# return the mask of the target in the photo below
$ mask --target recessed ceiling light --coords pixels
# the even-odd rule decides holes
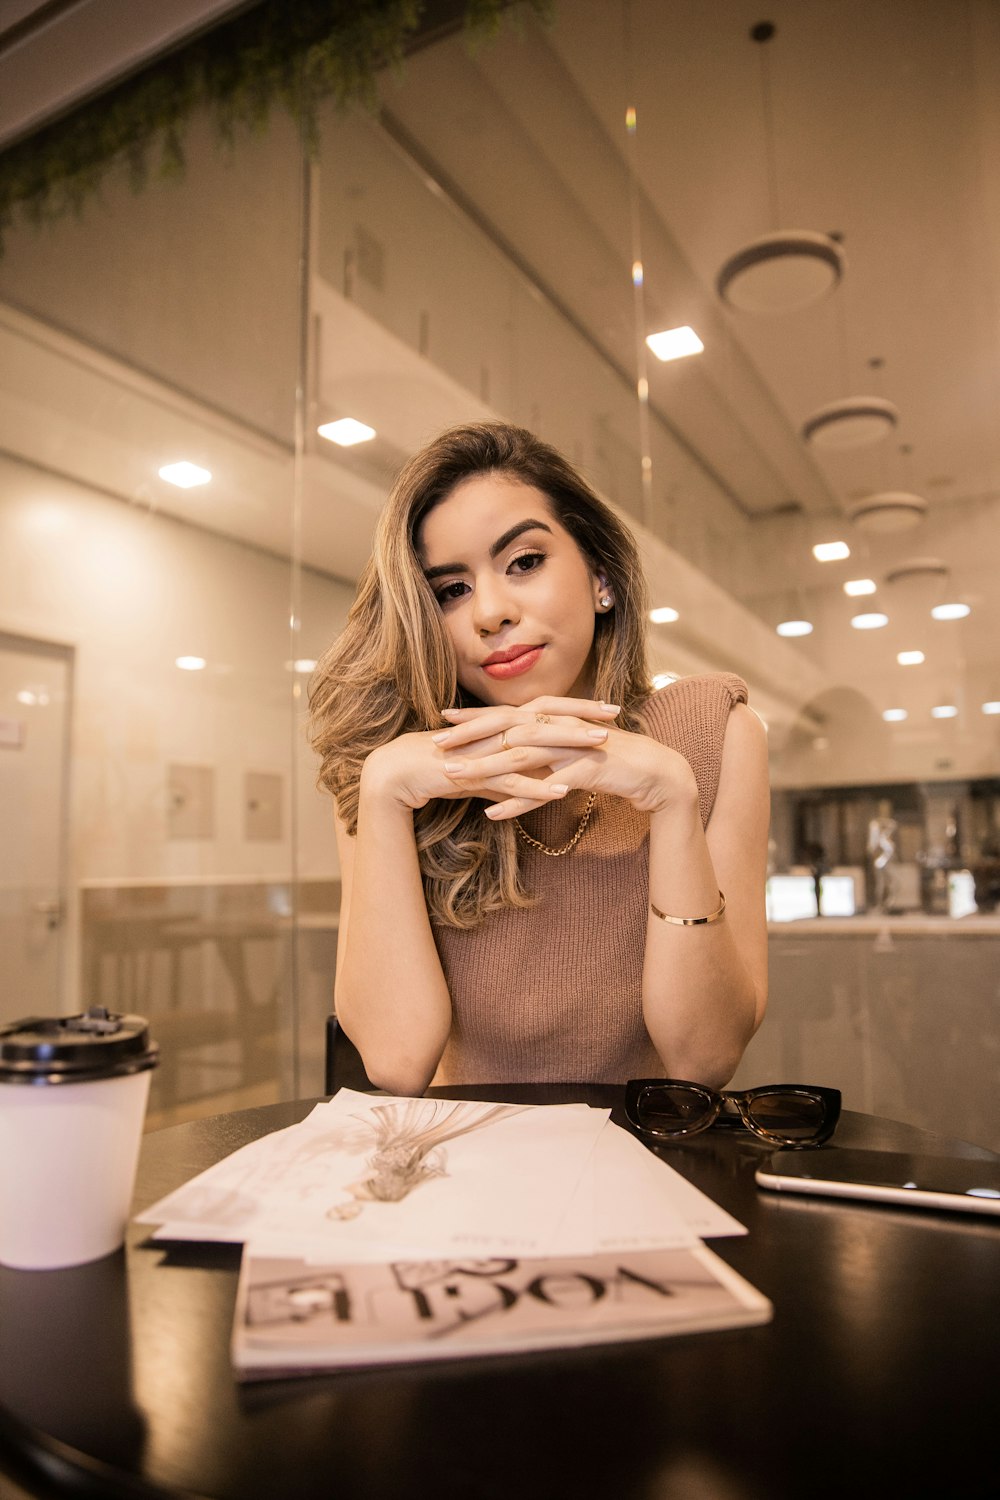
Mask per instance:
[[[341,446],[347,447],[371,440],[377,435],[375,429],[353,418],[347,417],[323,424],[317,430],[319,435]]]
[[[686,325],[651,334],[646,337],[646,343],[658,359],[665,362],[699,353],[705,349],[702,341],[691,327]]]
[[[843,541],[815,544],[812,549],[814,557],[821,562],[843,560],[850,556],[850,547]]]
[[[967,617],[970,612],[970,605],[958,602],[949,602],[934,606],[931,610],[932,617],[937,620],[955,620]]]
[[[176,658],[175,664],[179,669],[187,671],[198,671],[204,669],[206,665],[206,659],[199,656],[188,655]]]
[[[807,620],[795,619],[781,622],[776,627],[776,633],[784,637],[796,637],[805,636],[813,632],[813,624]]]
[[[866,578],[846,581],[843,585],[843,591],[850,596],[860,596],[869,595],[877,591],[877,585],[874,580]]]
[[[859,630],[869,630],[885,627],[888,623],[888,616],[879,612],[857,614],[851,620],[852,627]]]
[[[883,711],[882,716],[883,720],[890,722],[900,722],[906,720],[908,716],[908,710],[901,708],[889,708]]]
[[[935,706],[931,710],[932,717],[944,719],[958,716],[958,708],[954,705],[947,704]]]
[[[902,651],[897,654],[897,663],[905,666],[922,664],[925,660],[925,656],[923,652],[918,650],[910,650],[908,651]]]
[[[1000,714],[1000,701],[987,701],[982,704],[982,713],[992,715]]]
[[[303,674],[308,674],[315,670],[318,662],[314,659],[302,658],[286,663],[286,668],[296,673]]]
[[[679,614],[677,610],[669,606],[655,607],[649,611],[649,618],[652,623],[673,623],[679,619]]]
[[[188,461],[182,461],[161,466],[158,471],[159,478],[181,489],[188,489],[210,483],[212,476],[211,471]]]

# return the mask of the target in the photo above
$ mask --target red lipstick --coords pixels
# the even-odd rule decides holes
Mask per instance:
[[[506,679],[525,673],[533,667],[539,658],[544,648],[540,645],[528,645],[518,644],[504,650],[495,652],[485,659],[482,664],[483,669],[492,679]]]

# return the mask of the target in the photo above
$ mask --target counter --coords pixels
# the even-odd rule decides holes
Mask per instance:
[[[768,923],[769,936],[788,934],[818,933],[827,936],[856,936],[861,933],[876,934],[887,932],[892,935],[928,935],[938,937],[989,936],[1000,937],[1000,914],[976,914],[956,919],[914,912],[897,915],[887,915],[883,913],[868,913],[842,917],[818,917]]]
[[[996,915],[977,915],[955,920],[916,913],[892,918],[878,914],[769,924],[769,1007],[761,1028],[749,1047],[731,1085],[738,1088],[769,1082],[809,1082],[841,1088],[845,1108],[874,1113],[1000,1151],[1000,923]]]

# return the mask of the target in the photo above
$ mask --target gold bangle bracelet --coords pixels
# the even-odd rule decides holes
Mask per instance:
[[[656,905],[650,902],[650,908],[654,915],[661,920],[673,925],[688,926],[693,926],[710,924],[722,919],[726,908],[726,901],[723,892],[719,892],[720,903],[717,909],[706,916],[696,917],[682,917],[669,915],[660,910]]]

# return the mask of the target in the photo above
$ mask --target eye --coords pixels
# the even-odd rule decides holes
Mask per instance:
[[[439,605],[443,607],[461,597],[465,593],[469,591],[467,583],[457,580],[434,590]]]
[[[507,570],[517,573],[526,573],[536,570],[545,560],[545,553],[536,550],[532,550],[518,554],[512,559]]]

